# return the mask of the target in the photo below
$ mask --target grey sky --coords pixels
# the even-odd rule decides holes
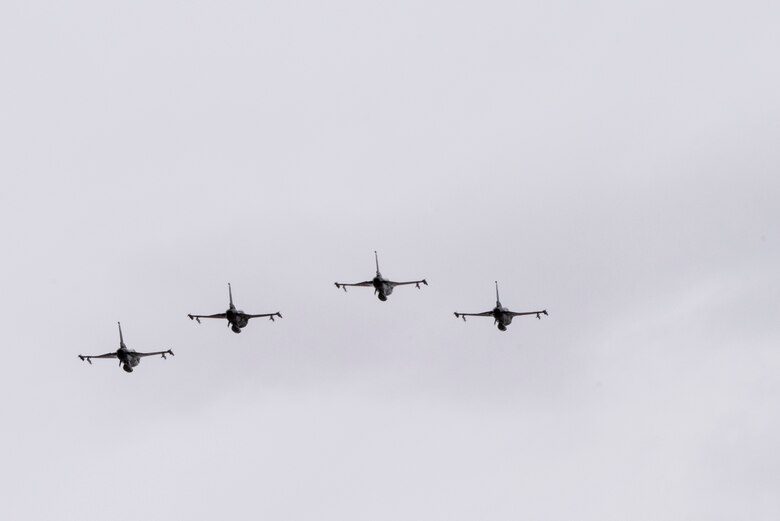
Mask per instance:
[[[780,514],[780,379],[780,209],[780,81],[776,2],[319,2],[7,2],[0,3],[0,156],[3,257],[0,392],[3,416],[0,517],[4,519],[96,519],[582,520],[776,520]],[[75,357],[117,349],[116,320],[121,320],[129,348],[173,348],[172,360],[146,359],[132,376],[105,360],[88,367]],[[283,321],[254,321],[238,336],[219,322],[192,324],[185,314],[221,312],[227,305],[227,282],[232,282],[237,306],[251,312],[283,311]],[[371,277],[375,248],[385,276],[398,279],[428,277],[429,288],[399,288],[384,304],[366,290],[338,291],[331,283]],[[487,319],[456,320],[451,312],[490,310],[496,278],[504,305],[517,310],[548,308],[545,320],[519,319],[503,334]]]

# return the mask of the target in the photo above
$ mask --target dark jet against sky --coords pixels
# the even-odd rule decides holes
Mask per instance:
[[[384,279],[379,270],[377,253],[375,250],[376,276],[371,280],[353,284],[347,283],[335,283],[337,288],[343,288],[346,293],[347,286],[358,287],[373,287],[380,301],[386,301],[388,296],[392,294],[394,288],[397,286],[414,284],[419,290],[421,283],[427,286],[428,284],[425,279],[415,281],[403,282],[397,282]]]
[[[118,321],[120,340],[120,347],[117,351],[100,355],[89,356],[77,355],[82,361],[86,361],[91,365],[91,359],[102,359],[117,358],[121,367],[128,373],[133,372],[133,368],[138,366],[142,357],[157,355],[161,355],[164,360],[167,354],[174,355],[173,350],[145,353],[141,353],[127,348],[124,342],[120,323]]]
[[[188,316],[191,320],[194,319],[199,323],[201,318],[227,319],[229,328],[230,326],[233,332],[240,333],[242,328],[247,327],[249,319],[254,318],[269,317],[272,322],[275,317],[283,318],[279,312],[264,314],[247,314],[242,311],[235,308],[232,298],[232,289],[230,283],[228,283],[229,289],[229,300],[230,298],[229,308],[226,312],[212,315],[195,315],[189,314]]]
[[[513,312],[502,306],[499,297],[497,282],[496,280],[496,305],[491,311],[487,311],[480,313],[462,313],[456,312],[454,313],[457,318],[461,318],[465,321],[467,316],[492,317],[499,330],[506,331],[507,326],[511,324],[513,317],[527,315],[536,315],[537,319],[541,319],[540,314],[548,315],[546,310],[526,312]]]

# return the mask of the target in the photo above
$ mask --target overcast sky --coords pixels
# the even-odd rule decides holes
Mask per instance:
[[[780,149],[780,8],[775,1],[418,2],[70,1],[5,0],[0,5],[0,226],[2,230],[0,412],[0,518],[41,520],[563,520],[775,520],[780,518]],[[108,359],[83,364],[76,355],[116,350],[119,319],[129,347],[142,351],[172,348],[175,358],[148,358],[130,375]],[[229,281],[238,307],[253,313],[281,311],[285,319],[254,321],[238,336],[219,321],[190,322],[187,313],[221,313],[227,306]],[[385,276],[399,281],[427,277],[428,288],[401,287],[383,304],[367,289],[337,290],[332,282],[358,282],[373,276],[375,248]],[[500,281],[502,303],[517,312],[547,308],[550,317],[522,317],[500,333],[489,319],[455,320],[452,311],[481,312],[494,305],[493,280]]]

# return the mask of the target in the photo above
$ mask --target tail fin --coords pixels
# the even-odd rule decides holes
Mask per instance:
[[[375,253],[375,257],[376,271],[377,276],[380,276],[380,272],[378,262],[378,255],[376,250],[373,252]]]
[[[497,281],[493,281],[495,282],[496,294],[496,304],[499,308],[501,305],[499,295],[498,285]]]
[[[232,284],[228,283],[229,291],[230,309],[234,308],[234,306],[232,298],[232,290],[231,285]]]
[[[123,340],[123,336],[120,322],[118,322],[119,333],[120,337],[120,347],[125,347],[124,341]]]

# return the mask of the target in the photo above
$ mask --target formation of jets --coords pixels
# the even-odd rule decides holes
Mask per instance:
[[[167,355],[174,355],[173,350],[168,350],[143,353],[127,348],[124,342],[120,323],[118,323],[120,340],[120,346],[118,350],[100,355],[77,355],[82,360],[92,364],[92,359],[118,359],[123,370],[129,373],[138,365],[143,357],[159,355],[165,360]],[[229,307],[225,312],[209,315],[187,315],[190,319],[201,323],[201,319],[225,319],[234,333],[239,333],[247,326],[250,319],[255,318],[268,318],[272,321],[277,317],[282,318],[281,312],[258,314],[249,314],[237,309],[233,303],[232,288],[228,282],[229,296]],[[371,280],[355,283],[335,283],[336,287],[346,292],[348,287],[373,287],[375,293],[380,301],[386,301],[396,286],[415,285],[417,289],[421,288],[420,284],[427,286],[428,282],[424,279],[402,282],[398,282],[386,279],[380,274],[377,251],[375,253],[376,274]],[[548,315],[546,310],[519,312],[510,311],[502,305],[499,298],[498,285],[497,280],[495,284],[496,298],[496,306],[491,310],[479,313],[468,313],[454,312],[455,318],[461,318],[465,321],[467,316],[486,317],[493,317],[494,323],[500,331],[505,331],[512,322],[513,318],[519,316],[536,315],[537,319]]]

